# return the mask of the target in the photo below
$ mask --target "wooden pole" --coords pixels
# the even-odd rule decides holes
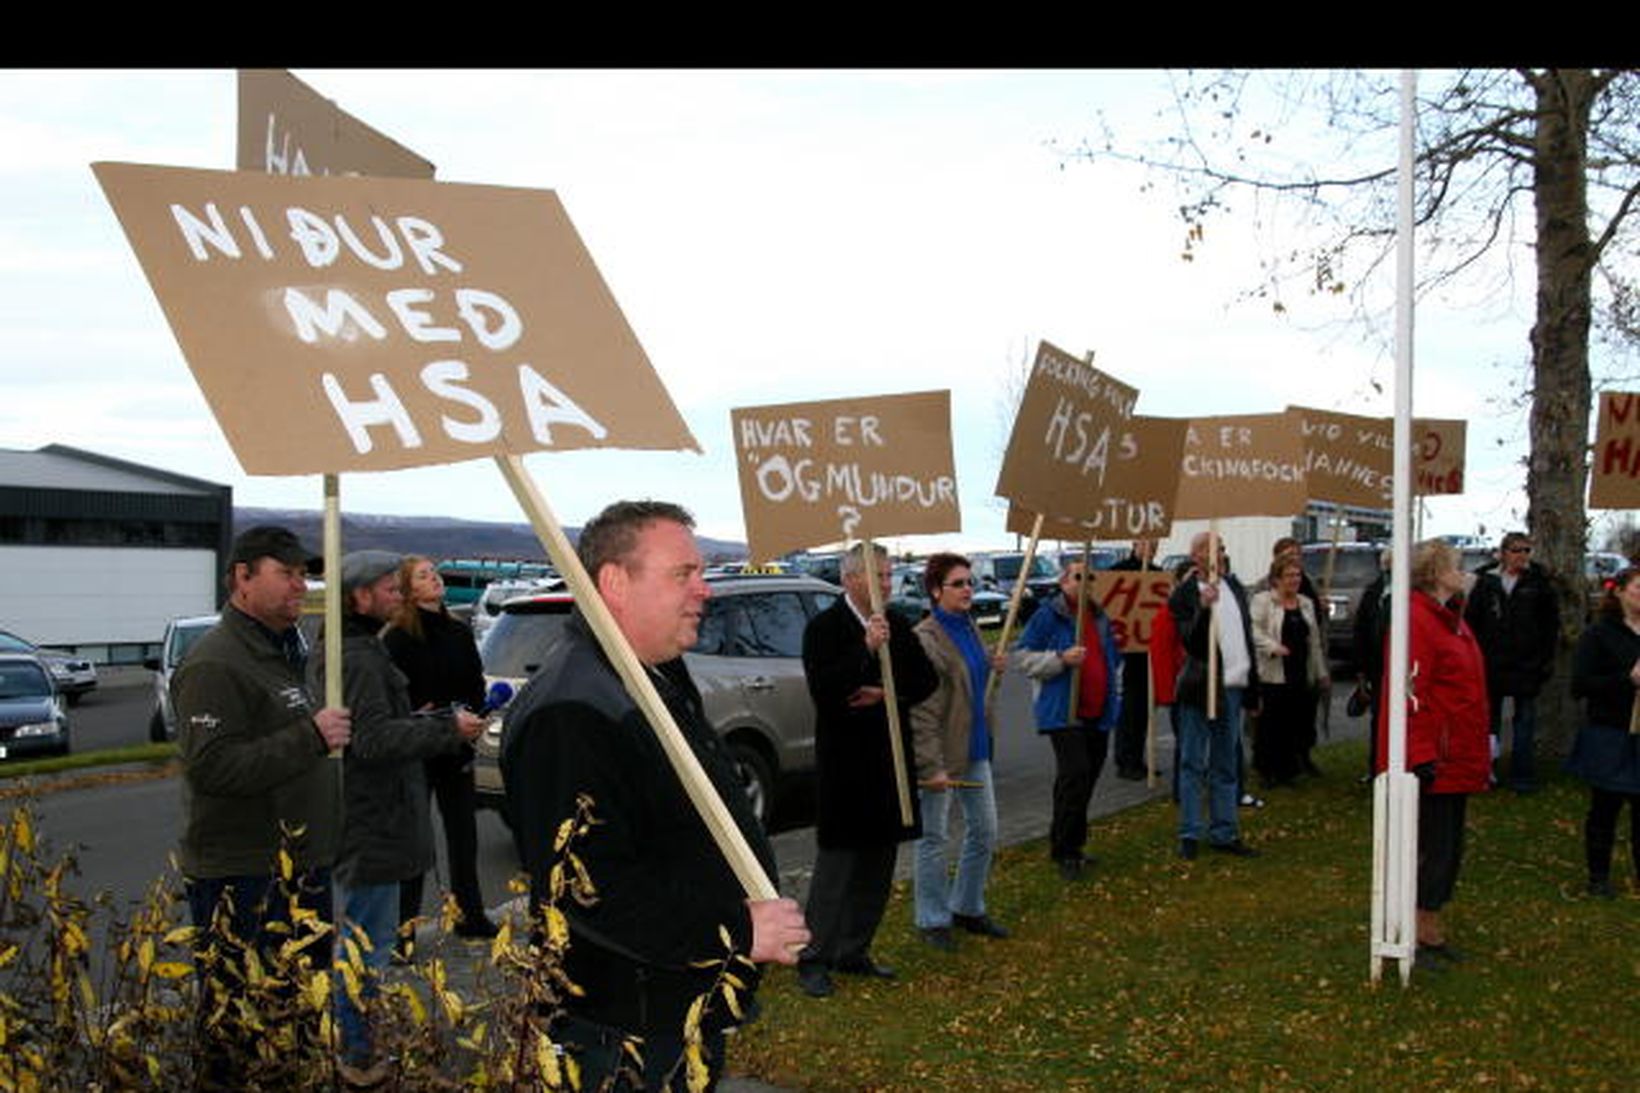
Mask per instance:
[[[1216,653],[1218,645],[1220,617],[1216,598],[1210,609],[1210,624],[1207,648],[1207,720],[1216,719],[1218,706],[1216,696],[1218,677],[1218,659]],[[1209,535],[1209,568],[1210,580],[1222,596],[1223,588],[1218,586],[1219,576],[1219,538],[1217,519],[1210,519]]]
[[[1016,623],[1024,592],[1028,586],[1027,579],[1034,562],[1044,520],[1043,514],[1036,514],[1024,554],[1022,565],[1012,592],[1008,609],[998,642],[997,649],[1006,653]],[[988,676],[982,707],[988,709],[999,682],[999,673],[991,672]]]
[[[760,900],[777,898],[779,893],[746,841],[660,697],[645,667],[638,661],[540,491],[517,455],[496,456],[496,463],[526,513],[539,539],[567,582],[573,597],[630,695],[644,714],[696,809],[750,898]]]
[[[340,566],[341,546],[339,474],[329,473],[323,475],[323,517],[324,603],[325,707],[340,708],[344,705],[343,672],[342,591]],[[331,759],[342,759],[343,748],[332,748],[329,753]]]
[[[1153,666],[1149,649],[1144,652],[1145,660],[1145,674],[1147,699],[1146,746],[1147,786],[1153,788],[1158,784],[1156,761],[1156,715],[1155,688],[1152,670]],[[1164,605],[1163,610],[1168,610]]]
[[[877,649],[882,680],[895,784],[902,824],[908,827],[915,822],[906,775],[906,765],[889,642],[885,641]],[[866,580],[872,615],[883,615],[884,609],[878,575],[876,548],[872,539],[868,536],[862,540],[862,560],[866,567]]]
[[[1088,592],[1091,581],[1090,559],[1092,542],[1085,540],[1083,545],[1081,578],[1078,583],[1073,644],[1082,647],[1085,641],[1084,616],[1087,608]],[[1067,723],[1074,722],[1079,703],[1082,672],[1080,665],[1072,666],[1073,673],[1070,682],[1067,715]]]

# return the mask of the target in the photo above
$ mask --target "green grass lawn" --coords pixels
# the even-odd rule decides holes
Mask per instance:
[[[1355,742],[1321,752],[1326,778],[1270,795],[1267,809],[1243,813],[1243,835],[1265,854],[1249,862],[1206,853],[1192,864],[1174,858],[1175,809],[1161,801],[1095,823],[1090,849],[1101,861],[1092,877],[1068,886],[1051,870],[1039,841],[1000,854],[989,890],[990,911],[1015,933],[1005,942],[966,937],[954,958],[920,944],[910,924],[909,888],[897,889],[873,953],[901,972],[893,984],[838,977],[838,993],[820,1002],[801,996],[791,970],[773,970],[760,993],[765,1017],[734,1040],[729,1070],[806,1090],[1021,1090],[1210,1088],[1339,1089],[1632,1089],[1640,1086],[1640,1038],[1632,1031],[1640,976],[1640,914],[1626,842],[1621,837],[1613,872],[1622,895],[1615,903],[1584,898],[1581,827],[1586,798],[1581,784],[1561,779],[1531,798],[1500,791],[1471,799],[1466,860],[1448,916],[1449,937],[1470,959],[1447,973],[1417,973],[1405,990],[1392,963],[1376,989],[1369,980],[1370,795],[1356,780],[1362,746]]]

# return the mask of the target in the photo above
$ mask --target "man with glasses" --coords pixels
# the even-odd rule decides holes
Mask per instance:
[[[1504,699],[1512,700],[1510,782],[1516,793],[1531,793],[1537,789],[1534,756],[1537,696],[1552,672],[1560,622],[1557,596],[1549,572],[1533,560],[1531,538],[1519,531],[1505,534],[1496,561],[1479,571],[1464,614],[1475,633],[1485,658],[1494,755],[1498,754]]]

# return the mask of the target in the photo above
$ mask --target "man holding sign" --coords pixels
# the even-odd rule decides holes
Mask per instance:
[[[870,564],[859,542],[843,557],[841,578],[846,595],[810,621],[803,639],[803,660],[809,691],[816,707],[817,853],[806,912],[815,937],[799,963],[800,986],[813,998],[832,994],[831,971],[892,979],[892,970],[875,962],[868,952],[888,900],[899,842],[920,836],[920,823],[902,824],[878,649],[886,643],[890,649],[904,754],[913,754],[911,708],[934,693],[939,680],[911,627],[896,615],[872,613],[869,582],[877,579],[883,601],[889,598],[890,567],[884,550],[873,546]]]
[[[1241,583],[1227,571],[1221,542],[1210,532],[1197,533],[1190,546],[1195,572],[1180,582],[1168,605],[1187,656],[1176,687],[1176,723],[1179,735],[1180,858],[1195,859],[1204,833],[1201,799],[1205,787],[1210,815],[1205,832],[1210,849],[1246,858],[1258,855],[1239,838],[1237,766],[1240,752],[1242,712],[1257,709],[1259,681],[1254,660],[1248,597]],[[1209,657],[1216,660],[1214,716],[1209,717]],[[1212,543],[1218,546],[1218,558],[1211,558]]]
[[[595,824],[573,847],[598,891],[592,905],[560,900],[572,936],[563,970],[585,992],[570,998],[552,1035],[580,1061],[582,1088],[597,1088],[623,1065],[623,1042],[641,1036],[644,1089],[682,1088],[686,1017],[695,999],[711,991],[723,958],[751,991],[759,978],[752,962],[792,962],[810,935],[793,900],[748,900],[650,728],[577,608],[514,704],[501,762],[535,908],[550,900],[555,835],[562,821],[576,817],[579,798],[589,797]],[[663,501],[613,503],[583,528],[576,550],[620,631],[646,670],[709,779],[767,874],[776,875],[772,849],[753,813],[723,745],[711,728],[681,655],[694,644],[708,590],[688,511]],[[701,1029],[712,1074],[722,1067],[724,1032],[737,1018],[720,1003],[706,1006]]]

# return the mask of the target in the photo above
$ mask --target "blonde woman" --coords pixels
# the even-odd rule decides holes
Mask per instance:
[[[1330,682],[1317,618],[1311,602],[1300,590],[1303,574],[1301,563],[1289,556],[1278,556],[1270,568],[1267,590],[1255,594],[1249,607],[1263,704],[1255,733],[1253,763],[1265,788],[1292,784],[1303,768],[1306,749],[1312,734],[1316,689]]]

